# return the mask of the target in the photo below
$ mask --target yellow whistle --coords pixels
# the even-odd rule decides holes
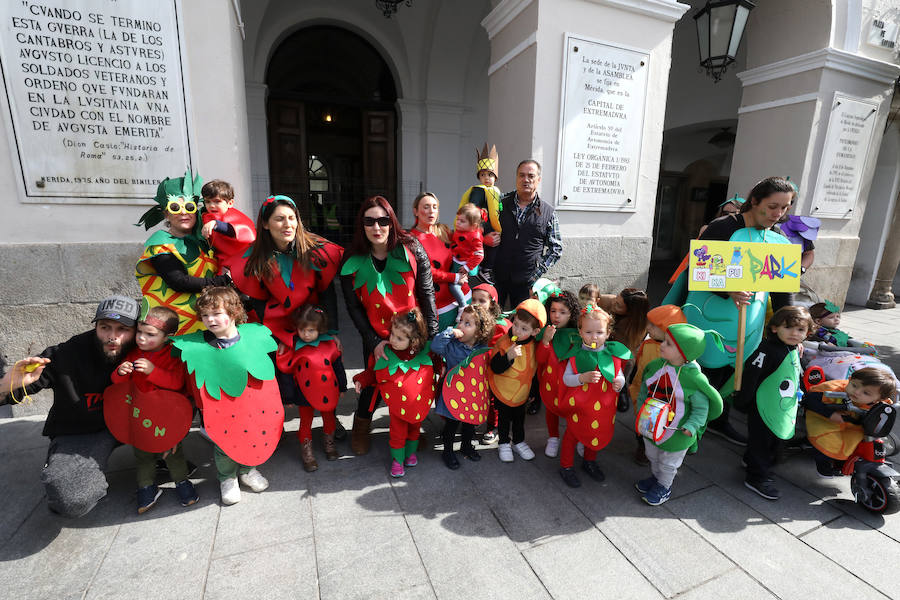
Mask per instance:
[[[39,364],[35,363],[31,363],[25,366],[24,367],[24,371],[30,373],[36,370],[39,366]]]
[[[594,349],[596,349],[597,345],[596,341],[591,343],[591,348]]]
[[[669,422],[669,423],[674,419],[675,413],[671,411],[668,414],[667,418],[667,422]]]

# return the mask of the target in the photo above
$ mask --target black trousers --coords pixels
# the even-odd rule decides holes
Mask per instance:
[[[472,448],[475,431],[474,424],[461,422],[450,418],[446,418],[442,435],[442,440],[445,452],[449,450],[452,451],[455,436],[457,429],[461,429],[461,449]]]
[[[530,294],[530,284],[527,282],[514,282],[503,274],[494,270],[495,286],[498,293],[498,304],[502,307],[514,308],[521,302],[529,298]]]
[[[527,407],[527,402],[517,407],[511,407],[501,402],[497,402],[498,420],[499,443],[502,444],[510,443],[510,429],[512,433],[512,443],[517,444],[525,440],[524,426]]]
[[[757,405],[754,401],[748,408],[748,443],[744,458],[747,465],[747,480],[760,481],[770,478],[770,470],[775,461],[776,456],[782,441],[773,433],[765,423],[759,413]]]

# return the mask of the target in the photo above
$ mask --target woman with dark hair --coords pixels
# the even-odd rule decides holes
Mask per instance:
[[[602,308],[613,316],[614,322],[610,339],[622,343],[634,354],[637,350],[644,338],[646,333],[647,313],[649,309],[649,302],[646,292],[638,288],[629,287],[622,290],[618,295],[602,294],[597,299],[597,305]]]
[[[408,232],[421,243],[431,262],[436,306],[440,331],[455,324],[458,309],[448,284],[460,283],[463,294],[469,296],[468,275],[464,272],[450,273],[452,262],[450,246],[450,232],[448,227],[439,223],[439,200],[432,192],[423,192],[416,197],[413,203],[413,213],[416,219],[415,226]]]
[[[362,338],[365,362],[372,354],[377,359],[384,357],[392,318],[415,307],[420,308],[426,324],[429,340],[438,332],[431,263],[421,243],[401,228],[392,207],[383,196],[373,196],[364,201],[360,208],[356,219],[352,244],[345,257],[341,272],[341,284],[348,312]],[[373,401],[373,387],[366,387],[361,392],[352,430],[351,448],[356,455],[366,454],[370,448],[369,429],[377,398]]]
[[[330,328],[336,328],[337,311],[336,294],[331,284],[337,274],[343,252],[341,247],[306,230],[293,200],[287,196],[277,195],[268,197],[261,206],[257,222],[257,237],[247,253],[229,266],[235,286],[252,299],[252,307],[258,319],[271,330],[280,343],[291,345],[295,331],[290,315],[297,308],[306,303],[323,305],[328,313]]]
[[[697,291],[684,294],[687,287],[687,273],[682,273],[662,303],[681,305],[688,322],[705,330],[714,330],[724,337],[724,351],[720,351],[707,334],[706,351],[697,359],[712,386],[721,390],[732,376],[735,362],[740,305],[746,305],[746,331],[744,339],[745,357],[754,352],[762,337],[769,294],[764,292],[755,293],[747,291],[720,293]],[[709,224],[700,239],[707,240],[777,243],[790,243],[775,226],[784,220],[796,196],[796,188],[783,177],[770,177],[756,184],[741,207],[739,214],[720,217]],[[721,436],[738,445],[746,445],[746,437],[734,429],[728,421],[730,404],[726,403],[721,417],[709,423],[708,431]],[[774,311],[793,304],[793,294],[772,292],[771,297]]]

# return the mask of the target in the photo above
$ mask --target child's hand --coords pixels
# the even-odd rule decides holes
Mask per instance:
[[[457,339],[461,339],[464,335],[464,334],[461,329],[453,328],[452,331],[453,336]]]
[[[161,458],[164,459],[168,457],[170,455],[175,453],[178,447],[177,443],[174,447],[162,453]]]
[[[515,344],[507,351],[507,357],[510,361],[514,361],[518,357],[522,356],[522,350],[520,344]]]
[[[588,372],[579,374],[579,381],[584,384],[593,383],[597,383],[601,380],[602,376],[599,371],[590,371]]]
[[[557,330],[555,325],[550,324],[545,328],[542,340],[542,344],[546,346],[551,343],[555,335]]]
[[[382,359],[386,359],[385,348],[388,344],[388,340],[383,340],[373,349],[373,355],[376,361]]]
[[[283,342],[278,342],[277,353],[278,355],[282,355],[288,351],[288,346],[282,343]]]
[[[843,416],[838,412],[834,412],[829,416],[829,420],[838,424],[842,424],[845,422]]]
[[[456,279],[455,284],[460,286],[464,285],[468,283],[468,274],[464,272],[460,272],[456,274]]]
[[[483,244],[492,247],[497,247],[500,243],[501,233],[494,231],[484,236],[483,240]]]
[[[625,380],[623,376],[619,376],[613,379],[612,385],[614,392],[618,392],[622,390],[625,384]]]
[[[354,381],[354,386],[355,390],[358,394],[361,393],[362,388],[362,384],[358,381]]]
[[[211,235],[215,228],[216,224],[216,220],[212,220],[205,224],[204,224],[201,230],[201,234],[204,238],[208,239]]]
[[[136,371],[148,375],[154,371],[155,367],[152,362],[145,358],[140,358],[133,362],[135,372]]]
[[[686,428],[682,428],[681,430],[683,434],[687,435],[689,437],[693,437],[693,436],[692,432],[688,429]]]
[[[334,336],[333,339],[335,343],[336,349],[339,354],[342,354],[342,344],[340,340],[337,336]]]
[[[126,376],[132,373],[134,369],[134,364],[128,361],[124,361],[118,368],[116,373],[120,376]]]

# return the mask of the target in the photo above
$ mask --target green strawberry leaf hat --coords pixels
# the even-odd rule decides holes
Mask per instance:
[[[670,325],[666,330],[666,334],[675,345],[686,362],[694,361],[704,353],[706,348],[706,334],[712,334],[712,338],[723,353],[724,347],[721,340],[721,336],[717,332],[704,330],[692,325],[684,323]]]

